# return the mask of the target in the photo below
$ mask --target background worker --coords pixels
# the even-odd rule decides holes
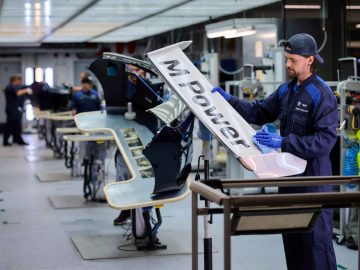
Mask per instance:
[[[6,103],[5,109],[6,115],[6,121],[3,140],[3,146],[11,146],[11,143],[9,141],[11,134],[13,138],[13,143],[17,143],[19,145],[28,145],[23,139],[21,135],[22,131],[22,107],[23,103],[21,97],[27,94],[32,95],[32,89],[22,85],[23,83],[21,74],[15,74],[10,77],[10,81],[4,90],[5,97]]]
[[[338,122],[338,111],[336,98],[329,87],[315,72],[316,62],[324,63],[317,51],[317,44],[312,36],[303,33],[292,36],[285,44],[286,67],[291,80],[281,85],[275,92],[265,99],[250,103],[231,96],[217,86],[212,92],[219,92],[237,111],[244,119],[250,123],[258,125],[280,120],[280,135],[268,132],[258,132],[255,136],[258,142],[271,148],[280,149],[284,152],[288,152],[308,161],[304,176],[332,176],[332,170],[329,155],[337,139],[336,129]],[[336,270],[336,260],[332,240],[332,221],[333,217],[331,209],[323,209],[311,233],[293,233],[283,234],[283,240],[285,251],[287,266],[289,270]],[[300,186],[298,187],[279,187],[279,193],[332,192],[332,186]]]
[[[96,181],[96,159],[102,162],[105,160],[106,152],[106,146],[104,142],[95,142],[92,141],[88,142],[80,142],[80,151],[79,155],[81,160],[83,160],[83,164],[85,168],[84,181],[84,195],[85,199],[98,200],[95,198],[96,192],[91,187],[91,182]],[[71,107],[73,115],[80,113],[88,112],[97,111],[101,110],[101,103],[97,93],[93,88],[93,83],[88,77],[84,77],[81,82],[82,83],[81,90],[74,94],[72,98]],[[91,163],[91,157],[94,160]]]
[[[132,72],[134,72],[140,77],[145,79],[145,71],[137,66],[129,64],[128,67],[128,81],[126,98],[130,101],[137,91],[136,85],[138,80],[137,76]],[[117,149],[115,156],[115,165],[118,169],[116,175],[116,181],[122,181],[130,179],[130,172],[121,153]],[[131,210],[122,210],[118,216],[113,222],[114,226],[124,225],[131,217]],[[137,56],[136,58],[142,58]]]
[[[72,110],[74,115],[78,113],[85,112],[96,111],[101,109],[100,104],[100,100],[97,93],[93,88],[93,82],[88,78],[86,77],[82,79],[81,84],[82,82],[81,90],[74,94],[72,98],[71,107]]]

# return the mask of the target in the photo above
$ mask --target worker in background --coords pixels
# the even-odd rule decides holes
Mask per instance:
[[[87,79],[89,79],[92,83],[92,89],[96,91],[100,100],[101,100],[103,107],[104,107],[105,107],[103,90],[100,84],[95,83],[90,73],[85,71],[82,71],[80,74],[80,81],[81,81],[86,78]],[[74,86],[69,88],[71,89],[71,90],[74,95],[77,92],[82,90],[82,86]]]
[[[303,33],[292,36],[285,44],[286,67],[291,80],[281,85],[275,92],[265,99],[250,103],[229,95],[219,87],[214,88],[212,92],[218,92],[230,103],[243,118],[250,123],[258,125],[280,120],[280,135],[268,132],[259,132],[254,136],[260,144],[291,153],[307,161],[307,166],[303,176],[332,176],[332,170],[329,155],[337,139],[336,129],[338,122],[338,111],[336,98],[329,87],[315,72],[316,63],[323,63],[323,59],[318,55],[316,42],[312,36]],[[333,215],[331,209],[323,209],[317,220],[313,231],[308,233],[291,233],[283,234],[283,240],[288,270],[336,270],[336,260],[332,241],[333,223],[332,225]],[[332,192],[332,186],[319,186],[279,187],[279,193]]]
[[[94,82],[91,75],[89,75],[91,74],[85,71],[82,71],[80,74],[80,83],[84,78],[85,80],[85,78],[90,80],[91,82],[92,80],[92,89],[96,90],[95,91],[99,90],[97,89],[97,85]],[[71,87],[72,91],[76,93],[77,92],[82,90],[82,86],[81,85],[79,86],[75,86]]]
[[[84,172],[84,195],[85,199],[97,200],[95,190],[92,190],[91,185],[97,178],[96,174],[97,160],[101,161],[101,165],[105,159],[106,153],[106,144],[102,141],[91,141],[87,142],[79,142],[80,151],[79,152],[80,160],[83,160]],[[80,113],[88,112],[97,111],[101,110],[101,103],[97,93],[93,88],[93,82],[89,78],[85,77],[81,81],[82,85],[81,90],[77,92],[73,95],[71,103],[71,107],[73,115]]]
[[[128,84],[126,97],[129,101],[133,97],[137,90],[136,87],[137,79],[136,75],[131,72],[134,72],[142,78],[145,78],[145,71],[137,66],[129,64],[127,69],[131,69],[128,76]],[[123,181],[129,179],[130,173],[123,157],[118,150],[115,155],[115,165],[118,169],[117,170],[117,181]],[[131,216],[131,210],[122,210],[119,215],[114,221],[114,226],[118,226],[126,223]],[[140,57],[134,57],[140,59]]]
[[[82,79],[81,84],[82,82],[81,90],[74,94],[72,98],[71,106],[72,112],[73,110],[73,115],[83,112],[96,111],[101,109],[100,104],[100,100],[97,93],[93,88],[93,82],[88,78],[86,77]]]
[[[4,90],[6,103],[5,111],[6,113],[6,123],[4,132],[3,143],[4,146],[10,146],[11,144],[9,141],[10,136],[13,135],[13,143],[17,143],[19,145],[28,145],[23,139],[21,135],[22,131],[22,104],[21,97],[27,94],[32,95],[32,89],[27,87],[23,86],[22,78],[21,74],[16,74],[10,77],[10,81]]]
[[[130,64],[128,64],[127,67],[127,71],[129,72],[128,79],[128,86],[126,98],[130,100],[132,98],[136,91],[137,91],[136,86],[138,80],[137,76],[132,72],[134,72],[140,77],[144,79],[145,79],[145,71],[142,69],[134,65]]]

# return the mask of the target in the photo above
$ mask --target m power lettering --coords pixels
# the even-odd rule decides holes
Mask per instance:
[[[167,69],[170,71],[174,71],[169,73],[170,76],[178,76],[187,74],[191,73],[188,70],[184,69],[175,69],[175,66],[179,65],[181,63],[177,60],[171,60],[169,61],[165,61],[160,63],[160,64],[167,65]]]
[[[190,90],[196,94],[192,97],[192,101],[197,105],[201,107],[201,109],[205,114],[211,121],[215,125],[221,126],[220,131],[225,138],[229,140],[232,145],[238,145],[240,144],[246,147],[250,147],[245,140],[239,138],[239,134],[236,129],[232,127],[229,121],[225,120],[223,115],[219,112],[217,110],[215,106],[211,104],[210,100],[204,94],[204,88],[199,81],[192,81],[190,82],[177,84],[181,87],[186,88]]]

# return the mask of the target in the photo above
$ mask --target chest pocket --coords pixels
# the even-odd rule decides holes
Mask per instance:
[[[300,136],[306,135],[307,131],[307,124],[308,120],[306,116],[297,114],[294,113],[291,117],[291,133],[293,133]]]

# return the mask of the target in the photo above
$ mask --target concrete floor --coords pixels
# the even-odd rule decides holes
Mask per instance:
[[[0,270],[41,270],[45,269],[78,270],[142,269],[146,270],[165,269],[191,269],[191,255],[165,256],[160,256],[123,259],[83,260],[70,239],[70,235],[81,234],[121,234],[125,231],[111,225],[118,212],[108,207],[76,209],[55,210],[48,199],[49,195],[82,195],[82,181],[41,183],[35,178],[35,173],[41,171],[66,171],[62,160],[52,160],[40,162],[29,162],[25,161],[25,155],[29,154],[51,156],[51,151],[45,148],[43,142],[38,142],[35,136],[27,136],[26,140],[31,140],[32,147],[26,147],[14,146],[5,148],[0,145]],[[249,236],[233,237],[232,242],[232,261],[233,269],[256,270],[277,270],[286,269],[281,237],[277,234],[268,236]],[[191,216],[190,197],[178,203],[166,205],[162,210],[164,218],[159,235],[161,240],[161,230],[168,230],[179,232],[179,237],[183,234],[191,235]],[[213,255],[214,265],[213,269],[222,269],[222,217],[216,216],[212,227],[213,235],[213,246],[220,251]],[[335,244],[336,253],[338,264],[349,269],[357,269],[357,252]],[[199,220],[200,226],[203,220]]]

